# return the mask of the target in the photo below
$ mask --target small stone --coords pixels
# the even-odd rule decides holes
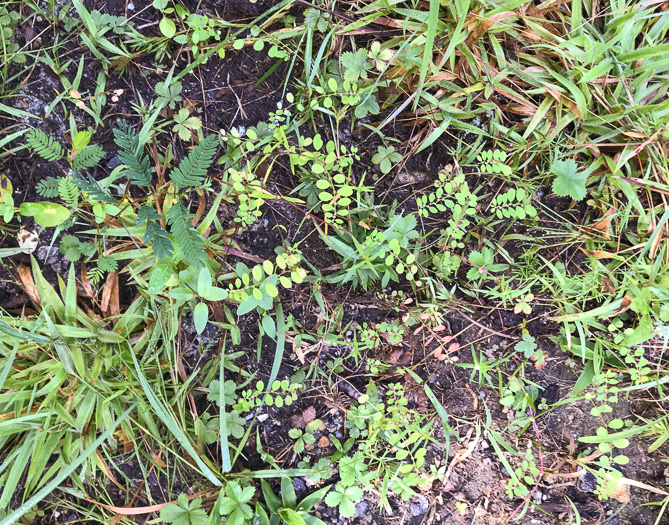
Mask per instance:
[[[596,477],[590,472],[586,470],[586,473],[578,478],[577,485],[578,490],[582,492],[588,493],[592,493],[596,490],[598,486]]]
[[[303,494],[306,490],[306,485],[303,479],[301,478],[294,478],[293,481],[293,485],[295,492],[299,495]]]
[[[429,179],[429,176],[425,173],[416,171],[412,172],[404,171],[400,171],[397,176],[397,181],[402,184],[420,184]]]
[[[356,508],[354,516],[355,518],[359,518],[363,516],[368,512],[369,508],[369,504],[364,499],[356,504]]]
[[[107,163],[107,168],[112,169],[113,169],[122,164],[122,162],[119,156],[115,154]]]
[[[417,517],[415,516],[420,516],[424,514],[428,511],[429,507],[429,503],[427,499],[422,496],[418,496],[416,503],[413,503],[411,509],[412,516]]]
[[[262,414],[257,417],[257,418],[259,422],[263,422],[267,420],[269,416],[268,414]]]

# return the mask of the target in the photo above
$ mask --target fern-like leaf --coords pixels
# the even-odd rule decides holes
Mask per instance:
[[[31,149],[47,161],[52,161],[61,159],[63,156],[63,148],[55,139],[46,135],[42,130],[32,129],[26,134],[26,140]]]
[[[78,204],[79,198],[80,193],[77,187],[74,183],[71,178],[67,177],[62,177],[59,179],[58,190],[58,194],[63,201],[72,206],[76,206]]]
[[[37,184],[35,189],[39,195],[45,198],[53,198],[59,195],[59,178],[49,177],[48,178],[40,180]]]
[[[105,271],[98,266],[98,267],[91,269],[87,274],[88,279],[91,284],[95,285],[101,281],[104,276]]]
[[[139,227],[146,222],[147,224],[143,242],[147,245],[152,242],[152,247],[154,252],[160,260],[172,257],[174,249],[172,241],[169,237],[167,232],[160,226],[159,221],[163,218],[155,209],[145,205],[138,210],[136,226]]]
[[[98,261],[98,268],[105,272],[113,272],[117,270],[118,264],[117,260],[110,256],[102,256]]]
[[[178,189],[186,187],[198,186],[202,184],[207,171],[211,165],[217,149],[218,139],[217,135],[211,135],[198,144],[181,162],[178,167],[171,171],[170,177]]]
[[[96,166],[101,161],[104,156],[104,152],[101,146],[97,145],[89,145],[81,149],[71,163],[72,168],[76,170],[90,168]]]
[[[497,174],[501,173],[504,175],[510,175],[512,171],[511,167],[505,164],[507,156],[506,152],[497,149],[495,150],[487,150],[483,151],[477,156],[477,160],[481,163],[480,166],[481,173],[486,174]]]
[[[163,260],[171,258],[174,252],[174,246],[172,241],[165,230],[156,222],[148,222],[145,237],[145,243],[151,241],[152,241],[152,248],[159,260]]]
[[[144,154],[139,143],[139,138],[136,132],[128,123],[123,120],[119,120],[117,126],[113,131],[116,144],[120,147],[119,156],[120,160],[127,168],[123,173],[137,184],[143,186],[150,186],[155,169],[151,167],[148,155]]]
[[[117,203],[117,199],[114,199],[109,192],[104,190],[89,174],[87,178],[75,171],[71,171],[70,174],[72,181],[81,191],[86,193],[99,202],[103,202],[113,204]]]
[[[205,249],[202,235],[196,230],[191,221],[194,215],[190,213],[180,202],[172,206],[167,213],[167,220],[172,234],[177,244],[181,249],[185,257],[192,266],[199,267],[202,265],[202,259],[205,255]]]

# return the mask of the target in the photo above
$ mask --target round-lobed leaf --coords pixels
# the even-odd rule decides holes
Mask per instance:
[[[159,24],[159,28],[162,34],[167,38],[173,38],[176,33],[176,26],[174,22],[167,17],[163,17]]]
[[[207,305],[203,302],[198,303],[193,311],[193,320],[197,333],[200,334],[204,331],[208,321],[209,311]]]

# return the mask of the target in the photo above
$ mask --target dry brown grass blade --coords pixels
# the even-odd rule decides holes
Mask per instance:
[[[114,485],[116,485],[121,491],[126,492],[126,490],[123,486],[119,484],[110,468],[104,459],[99,451],[96,451],[96,456],[100,466],[103,472],[104,472]]]
[[[431,77],[429,79],[430,82],[443,81],[448,81],[459,80],[459,77],[454,74],[450,72],[442,71]]]
[[[519,115],[528,116],[533,116],[536,112],[536,110],[530,107],[520,104],[497,104],[501,110],[505,111]]]
[[[668,126],[666,125],[657,130],[657,131],[641,144],[634,148],[634,149],[620,164],[621,166],[628,162],[632,158],[637,155],[657,138],[659,134],[666,130]]]
[[[663,195],[669,195],[669,189],[650,180],[646,180],[637,178],[618,176],[616,178],[622,179],[629,183],[629,184],[644,188],[651,192],[656,192]]]
[[[105,251],[105,255],[111,255],[111,254],[130,250],[134,249],[138,246],[145,246],[141,238],[135,237],[134,236],[133,241],[124,242],[109,248]]]
[[[197,225],[201,219],[206,207],[207,202],[203,190],[199,188],[196,190],[199,198],[198,208],[196,212],[195,216],[192,220],[193,227]]]
[[[495,86],[495,91],[504,96],[516,102],[530,111],[529,115],[534,115],[538,108],[532,104],[510,92],[505,87],[501,85]]]
[[[119,507],[108,505],[90,498],[86,498],[86,501],[92,503],[123,516],[134,516],[148,514],[158,512],[167,505],[172,504],[177,504],[176,500],[159,504],[149,506],[129,508],[127,507]],[[212,490],[207,490],[188,496],[189,500],[208,495],[212,493]]]

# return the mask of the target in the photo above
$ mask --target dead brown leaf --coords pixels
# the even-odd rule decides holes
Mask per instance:
[[[615,288],[613,284],[613,283],[609,277],[605,276],[602,281],[602,283],[604,290],[608,293],[612,295],[615,293]]]
[[[596,230],[602,231],[605,237],[608,238],[610,237],[609,228],[614,216],[617,211],[613,208],[609,208],[600,219],[593,224],[592,228]]]
[[[579,247],[584,253],[590,256],[593,256],[600,259],[610,258],[614,258],[619,254],[610,252],[602,251],[596,251],[588,250]]]
[[[35,285],[30,268],[26,264],[21,263],[17,269],[20,281],[25,292],[36,305],[41,305],[40,301],[39,294]]]
[[[83,288],[86,293],[90,298],[95,299],[95,293],[92,287],[88,278],[87,273],[86,264],[82,262],[81,273],[81,283]]]
[[[305,410],[302,415],[303,421],[304,419],[305,426],[315,420],[316,416],[316,412],[315,407],[311,406],[306,409]]]
[[[315,420],[316,416],[316,412],[315,407],[311,406],[305,409],[301,415],[294,415],[291,417],[291,421],[294,428],[304,428],[310,423]]]
[[[611,497],[622,503],[630,502],[631,496],[630,486],[626,484],[618,483],[615,488],[611,489],[610,496]]]
[[[490,29],[498,22],[508,18],[516,17],[519,15],[512,11],[504,11],[483,19],[478,25],[470,34],[465,43],[469,48]]]
[[[626,295],[623,299],[621,304],[619,308],[612,314],[608,317],[614,317],[621,314],[629,309],[634,299]]]
[[[102,293],[101,304],[101,310],[108,316],[114,316],[120,313],[119,285],[117,272],[112,273],[108,274]]]
[[[159,466],[163,468],[167,467],[167,465],[163,459],[161,457],[162,453],[157,453],[151,452],[151,457],[155,463]]]

